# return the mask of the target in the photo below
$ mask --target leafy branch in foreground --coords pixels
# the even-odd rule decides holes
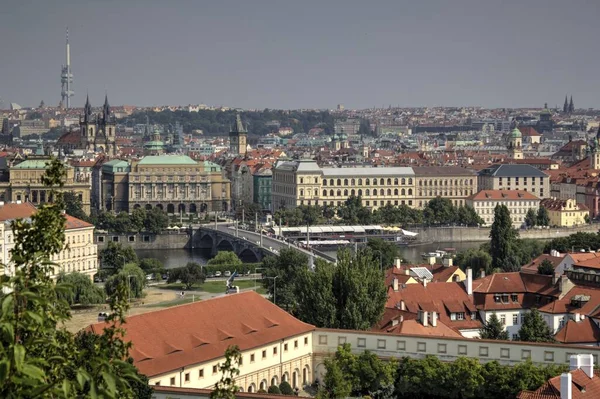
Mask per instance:
[[[222,377],[215,385],[215,389],[211,392],[210,397],[212,399],[234,399],[236,393],[240,390],[235,384],[235,377],[239,375],[240,371],[238,368],[241,358],[241,353],[238,346],[229,346],[225,352],[225,361],[218,367],[222,373]]]
[[[152,392],[142,387],[143,382],[128,354],[130,344],[123,341],[127,291],[122,285],[110,299],[111,315],[102,335],[96,335],[89,332],[74,334],[67,331],[63,324],[71,318],[68,302],[64,298],[70,286],[64,284],[55,284],[51,277],[60,266],[50,262],[50,258],[65,248],[65,220],[63,195],[56,189],[62,187],[66,173],[64,165],[54,158],[48,166],[42,182],[50,191],[49,202],[41,206],[29,220],[18,219],[11,222],[15,245],[11,252],[11,259],[15,273],[1,275],[0,283],[0,398],[66,398],[81,397],[132,398],[143,397],[150,398]]]

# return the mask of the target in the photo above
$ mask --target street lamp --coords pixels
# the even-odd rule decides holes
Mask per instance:
[[[264,277],[268,279],[273,279],[274,283],[273,298],[273,302],[276,306],[276,279],[280,276],[277,276],[273,277]]]
[[[257,288],[257,287],[256,283],[257,279],[256,277],[258,269],[259,270],[263,270],[267,268],[261,267],[257,268],[255,268],[254,271],[254,283],[255,281],[254,288],[255,292]]]

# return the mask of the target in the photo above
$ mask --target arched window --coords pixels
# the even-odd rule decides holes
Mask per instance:
[[[380,180],[380,185],[383,185],[381,186],[385,185],[385,181],[382,177]]]
[[[351,196],[355,196],[355,191],[353,188],[350,193]]]
[[[334,186],[334,180],[332,179],[330,179],[330,183],[329,184],[330,186]]]
[[[366,196],[370,196],[370,190],[368,189],[366,189]]]
[[[419,197],[420,196],[424,195],[422,193],[424,192],[421,190],[419,190],[418,193]]]
[[[401,190],[401,194],[403,197],[406,193],[406,191],[403,187]]]
[[[311,189],[307,189],[307,196],[309,196],[310,197],[312,193],[312,190]]]
[[[370,179],[367,178],[365,181],[365,185],[370,185]]]
[[[302,188],[300,191],[300,196],[304,196],[304,191]]]
[[[347,186],[348,184],[348,179],[344,179],[344,186]]]
[[[433,186],[432,180],[430,178],[429,183],[428,185],[430,186]]]
[[[473,182],[473,179],[470,179],[470,183],[472,186]]]
[[[330,196],[334,196],[334,190],[330,190]]]
[[[458,185],[458,178],[457,180],[456,178],[454,182],[455,186]]]
[[[337,186],[341,186],[341,179],[337,179]]]
[[[316,177],[315,176],[314,181],[315,184],[318,183],[318,178]]]
[[[326,197],[327,195],[327,190],[323,190],[323,196]]]
[[[408,184],[411,185],[413,184],[413,179],[411,178],[408,179]]]
[[[401,185],[405,185],[406,184],[406,180],[407,179],[403,178],[401,180]]]
[[[346,188],[344,191],[344,196],[347,197],[348,195],[348,191]]]
[[[384,196],[384,189],[380,189],[380,195],[383,196]]]
[[[300,183],[303,184],[304,180],[301,176],[300,181]]]
[[[409,196],[413,194],[413,191],[410,187],[408,190],[408,194]]]
[[[337,191],[337,195],[338,197],[341,196],[341,191],[339,188]]]
[[[437,186],[438,185],[438,181],[436,179],[434,182],[434,186]]]
[[[323,186],[327,186],[327,181],[325,178],[323,181]]]
[[[394,189],[394,195],[398,195],[398,189]]]
[[[358,180],[358,184],[359,186],[362,185],[362,180],[360,177]]]
[[[422,186],[423,185],[423,181],[421,179],[419,182],[419,186]]]
[[[355,178],[351,179],[351,185],[354,186],[355,184],[355,179],[353,179]]]
[[[387,195],[390,196],[392,195],[392,190],[390,189],[387,190]]]
[[[391,185],[392,183],[392,181],[389,177],[387,180],[387,185]]]
[[[358,189],[358,196],[362,196],[362,189]]]
[[[447,186],[448,186],[448,180],[444,180],[444,185]]]
[[[394,185],[398,185],[398,178],[394,178]]]

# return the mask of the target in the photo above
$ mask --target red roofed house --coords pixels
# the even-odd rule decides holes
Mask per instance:
[[[56,278],[61,271],[68,273],[77,271],[93,278],[97,271],[97,261],[98,257],[97,248],[93,238],[94,229],[93,225],[66,214],[65,244],[69,244],[69,249],[65,249],[58,254],[54,255],[50,260],[58,265],[55,269],[52,277]],[[13,233],[10,224],[12,220],[30,218],[37,210],[32,203],[8,203],[0,205],[0,263],[6,265],[4,273],[10,275],[14,274],[14,266],[12,265],[10,252],[14,246]]]
[[[518,228],[524,224],[526,214],[529,209],[539,209],[540,199],[528,191],[518,190],[482,190],[477,193],[472,195],[466,199],[466,205],[471,206],[484,221],[485,225],[492,225],[494,221],[494,209],[496,205],[504,205],[509,209],[514,228]]]
[[[597,371],[594,370],[594,358],[592,354],[580,354],[570,356],[570,371],[559,376],[551,378],[543,385],[535,391],[521,391],[517,396],[518,399],[594,399],[600,397],[600,377]]]
[[[312,383],[312,333],[315,327],[298,320],[260,295],[252,291],[234,294],[129,317],[125,326],[127,332],[125,338],[134,344],[130,354],[136,367],[149,378],[149,384],[153,386],[165,386],[212,389],[221,376],[219,364],[223,362],[225,350],[232,345],[237,345],[241,352],[240,373],[235,382],[243,392],[254,392],[279,384],[282,380],[288,381],[293,388]],[[94,333],[101,333],[105,323],[97,323],[87,328]]]

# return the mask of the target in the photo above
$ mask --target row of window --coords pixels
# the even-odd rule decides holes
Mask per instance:
[[[531,177],[531,182],[534,186],[536,182],[536,177]],[[527,177],[523,177],[523,182],[524,184],[528,184],[528,179]],[[539,177],[539,183],[543,185],[544,178],[545,177]],[[498,180],[499,184],[503,184],[503,178],[499,176]],[[517,185],[519,184],[519,177],[515,177],[514,180]],[[511,177],[506,178],[506,180],[509,185],[511,184]]]
[[[372,185],[381,185],[379,186],[387,185],[389,186],[393,184],[394,186],[401,185],[413,185],[413,178],[407,178],[409,179],[403,178],[400,179],[396,178],[392,179],[390,178],[386,179],[382,178],[379,179],[379,184],[377,178],[372,179],[367,178],[364,180],[365,186]],[[343,186],[353,185],[363,185],[363,178],[353,179],[343,179]],[[332,186],[336,185],[338,186],[342,186],[342,179],[329,179],[329,185],[327,179],[323,179],[323,186]],[[300,184],[304,184],[304,178],[300,177]],[[314,183],[318,183],[318,179],[314,177]]]

